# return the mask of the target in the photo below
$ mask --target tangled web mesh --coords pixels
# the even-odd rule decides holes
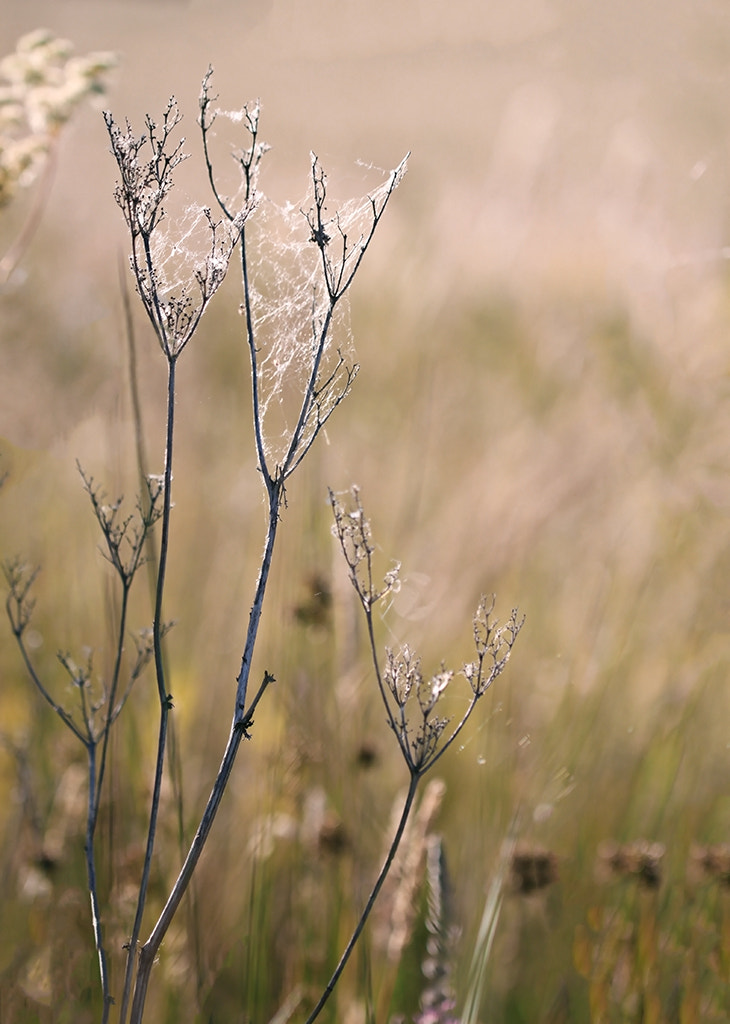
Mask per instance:
[[[189,201],[180,209],[172,209],[168,198],[164,216],[150,239],[151,263],[155,270],[157,293],[164,298],[188,290],[198,274],[204,272],[207,262],[211,255],[211,229],[209,217],[210,211],[208,207]],[[232,245],[228,225],[225,221],[220,224],[221,241],[224,234],[228,245],[223,247],[220,256],[227,261]]]
[[[358,368],[354,362],[347,293],[387,202],[405,172],[406,159],[366,196],[335,205],[329,196],[327,178],[317,158],[312,155],[309,195],[300,203],[277,204],[257,189],[260,162],[269,147],[258,140],[259,103],[249,104],[239,111],[226,111],[212,106],[208,72],[203,84],[199,106],[205,157],[215,197],[225,217],[215,221],[209,208],[186,204],[172,217],[168,205],[172,169],[185,158],[179,147],[164,153],[171,132],[180,119],[173,99],[160,127],[147,120],[154,156],[139,182],[137,155],[141,142],[109,125],[117,162],[130,180],[141,211],[149,223],[146,231],[138,231],[146,252],[138,286],[149,295],[148,310],[164,342],[171,335],[171,353],[179,352],[195,329],[200,315],[225,275],[235,243],[246,223],[243,239],[245,296],[241,308],[253,357],[258,440],[263,458],[274,461],[288,475],[349,389]],[[209,147],[217,133],[212,126],[226,125],[238,135],[243,124],[250,146],[229,150],[237,171],[232,199],[222,194]],[[125,212],[134,232],[139,214],[137,207]],[[190,288],[195,280],[202,300],[197,304]]]
[[[175,221],[163,214],[160,226],[146,239],[137,239],[130,262],[137,279],[137,287],[164,350],[170,358],[180,353],[195,331],[201,317],[226,275],[233,250],[240,232],[238,225],[225,219],[215,222],[209,208],[189,205]],[[143,255],[149,247],[149,257]]]
[[[260,404],[267,455],[277,459],[286,451],[312,372],[314,360],[328,316],[330,320],[317,379],[321,382],[342,371],[341,387],[346,389],[348,378],[356,368],[347,294],[338,300],[333,311],[324,271],[322,255],[306,216],[313,204],[311,193],[302,203],[279,205],[262,196],[255,214],[247,226],[247,253],[250,275],[250,305],[259,371]],[[347,245],[355,250],[368,238],[373,223],[372,194],[361,199],[347,201],[332,213],[340,228],[328,226],[336,260],[339,231],[347,235]],[[339,388],[333,388],[330,403],[342,392]]]
[[[291,427],[288,416],[298,414],[297,398],[301,399],[310,377],[313,357],[329,307],[329,297],[323,280],[321,255],[299,206],[279,206],[263,198],[249,227],[250,301],[258,363],[261,409],[266,425],[267,447],[275,453],[286,447]],[[323,355],[322,373],[333,366],[337,347],[345,359],[350,360],[353,354],[353,343],[346,298],[335,308],[335,321],[330,328]],[[277,422],[281,432],[278,438],[275,433]]]
[[[405,171],[405,164],[388,176],[379,171],[380,184],[362,197],[335,204],[328,192],[327,179],[313,154],[309,194],[300,202],[280,205],[258,192],[256,212],[246,226],[246,250],[249,284],[249,308],[256,351],[260,417],[266,457],[279,461],[287,452],[309,387],[316,392],[316,413],[308,418],[301,442],[305,447],[349,389],[356,372],[347,288],[369,243],[385,204]]]
[[[286,476],[294,468],[332,412],[346,394],[357,371],[346,294],[390,196],[405,174],[407,158],[375,189],[361,199],[334,206],[329,195],[326,175],[313,153],[308,197],[302,203],[278,205],[257,189],[261,161],[270,147],[259,139],[260,102],[256,100],[235,111],[220,109],[210,87],[212,71],[210,67],[201,87],[199,120],[208,170],[219,204],[230,218],[243,204],[256,215],[247,223],[243,237],[245,297],[239,311],[246,317],[246,332],[253,356],[257,439],[264,460],[274,460]],[[223,181],[232,182],[213,157],[210,149],[222,126],[224,138],[232,128],[237,144],[228,146],[237,173],[232,199],[222,194]]]

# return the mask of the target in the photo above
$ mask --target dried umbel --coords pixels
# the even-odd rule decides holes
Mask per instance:
[[[152,655],[151,630],[144,629],[131,635],[137,654],[126,664],[126,680],[122,676],[122,653],[126,639],[127,606],[130,589],[143,562],[146,543],[161,514],[161,488],[155,479],[147,479],[144,493],[138,499],[134,510],[124,510],[122,497],[110,501],[91,476],[87,476],[79,465],[79,471],[96,520],[104,539],[102,553],[114,570],[122,591],[122,612],[117,655],[111,679],[98,676],[93,669],[93,651],[87,647],[78,662],[66,651],[59,651],[57,657],[72,688],[73,705],[67,708],[53,696],[54,687],[48,687],[35,670],[27,637],[35,606],[33,587],[39,573],[18,559],[5,560],[2,567],[8,589],[6,612],[10,626],[34,685],[45,701],[88,750],[101,749],[100,771],[103,778],[103,764],[111,728]]]
[[[175,139],[175,131],[182,118],[175,101],[171,98],[159,123],[146,116],[146,133],[136,136],[127,122],[121,127],[108,111],[104,115],[113,153],[121,176],[114,190],[115,199],[123,213],[132,243],[130,262],[140,298],[163,351],[168,359],[175,359],[193,336],[208,305],[225,278],[233,251],[245,222],[256,204],[252,196],[234,216],[215,221],[208,206],[189,206],[181,224],[168,231],[166,202],[174,185],[174,171],[186,158],[183,148],[184,138]]]
[[[557,881],[559,876],[558,869],[558,860],[554,853],[541,847],[518,844],[513,851],[510,866],[510,888],[516,894],[527,896],[545,889]]]
[[[687,870],[688,878],[693,881],[715,882],[725,889],[730,889],[730,844],[707,845],[693,844],[690,853]]]
[[[350,579],[365,612],[378,685],[386,710],[388,722],[396,737],[403,756],[412,775],[419,776],[427,772],[455,740],[471,715],[477,702],[505,668],[524,621],[515,608],[502,626],[492,617],[494,598],[482,598],[474,616],[473,631],[476,658],[464,665],[458,673],[443,666],[429,677],[423,674],[420,659],[407,643],[396,650],[387,648],[384,668],[380,669],[373,627],[373,607],[387,596],[397,592],[400,586],[400,563],[396,563],[384,576],[381,584],[375,584],[373,560],[375,550],[370,527],[362,506],[358,488],[351,489],[349,508],[330,490],[330,501],[334,516],[333,534],[338,538],[348,567]],[[441,699],[450,690],[457,674],[468,682],[466,709],[456,721],[436,713]]]
[[[357,487],[352,487],[347,505],[331,490],[330,501],[334,517],[333,533],[339,541],[349,572],[350,580],[363,608],[367,623],[370,652],[379,690],[386,712],[387,721],[396,738],[410,775],[409,785],[388,853],[354,932],[322,996],[306,1020],[310,1024],[316,1019],[333,991],[393,866],[401,843],[408,835],[408,824],[420,781],[457,738],[480,699],[497,676],[504,670],[524,621],[514,609],[506,624],[500,627],[492,618],[493,600],[481,599],[473,624],[476,657],[457,673],[442,667],[428,678],[422,673],[420,660],[407,644],[398,651],[386,650],[385,666],[381,669],[375,635],[373,613],[375,606],[400,588],[400,564],[396,563],[376,585],[374,566],[375,547]],[[456,721],[436,713],[439,704],[458,674],[467,681],[466,708]],[[447,991],[439,1009],[445,1016],[433,1016],[431,1005],[423,1019],[429,1023],[448,1019],[452,1008],[450,995]],[[410,886],[398,888],[406,907],[410,901]],[[410,848],[420,856],[420,843]],[[431,793],[442,794],[437,782]],[[401,920],[407,922],[407,916],[400,910]]]
[[[42,696],[86,749],[88,768],[87,826],[84,846],[105,1024],[117,1003],[120,1023],[142,1024],[152,969],[191,883],[244,741],[254,738],[254,713],[276,679],[266,668],[250,694],[249,684],[277,536],[286,504],[288,482],[348,392],[357,372],[346,327],[346,296],[407,164],[403,159],[372,192],[357,200],[334,204],[320,160],[311,156],[309,198],[280,210],[258,192],[258,168],[267,148],[258,138],[260,106],[255,102],[234,113],[217,109],[207,73],[198,105],[203,151],[217,215],[204,205],[187,205],[179,216],[170,200],[178,167],[186,159],[177,104],[172,98],[158,121],[148,116],[141,134],[106,112],[105,121],[118,174],[115,197],[124,217],[131,244],[130,264],[139,296],[168,368],[162,473],[149,475],[139,443],[138,466],[144,485],[136,512],[125,512],[121,499],[108,499],[90,477],[82,476],[116,578],[115,645],[109,679],[100,677],[90,652],[60,654],[64,683],[77,701],[70,711],[57,703],[33,664],[26,631],[33,611],[32,578],[19,561],[7,565],[9,621],[28,671]],[[176,368],[237,252],[241,270],[240,321],[250,361],[253,439],[267,506],[266,534],[244,634],[239,671],[231,688],[230,727],[218,768],[177,876],[145,940],[144,927],[162,817],[169,720],[174,708],[165,640],[165,582],[173,548],[171,519],[176,439]],[[443,665],[431,675],[423,671],[418,655],[407,645],[377,655],[373,623],[373,607],[399,590],[399,565],[395,565],[376,583],[371,532],[356,489],[347,508],[332,495],[336,532],[367,620],[374,670],[388,720],[410,773],[407,792],[385,860],[338,966],[307,1020],[311,1024],[325,1005],[363,929],[405,835],[405,868],[396,881],[392,910],[391,950],[402,948],[412,928],[413,885],[442,792],[437,780],[427,788],[409,834],[406,830],[420,781],[455,740],[482,696],[505,667],[523,623],[514,610],[504,626],[492,619],[493,601],[481,600],[473,622],[473,658],[457,672]],[[111,729],[146,662],[152,662],[159,704],[156,753],[148,798],[148,824],[136,888],[136,907],[125,936],[126,963],[123,978],[108,965],[96,868],[99,810]],[[153,625],[136,639],[136,655],[125,648],[130,588],[146,558],[152,571]],[[227,123],[244,134],[233,154],[239,185],[226,197],[211,156],[212,128]],[[336,816],[323,813],[311,833],[321,856],[339,857],[353,839]],[[332,596],[320,580],[312,580],[311,600],[297,611],[301,622],[328,629]],[[448,1012],[450,999],[438,942],[429,945],[431,976],[438,981],[428,1011]],[[250,856],[263,858],[273,839],[290,833],[290,818],[270,815]],[[50,103],[32,124],[52,134],[67,113]],[[444,713],[444,698],[461,685],[461,713],[455,720]],[[362,767],[377,761],[379,744],[362,744],[357,759]],[[270,229],[277,216],[284,226],[281,242]],[[159,522],[159,546],[148,544],[152,529]],[[433,929],[442,928],[435,902]],[[26,65],[43,64],[37,53]],[[38,38],[28,51],[46,45]]]
[[[320,431],[348,392],[357,370],[333,343],[342,303],[405,168],[404,160],[383,185],[355,207],[359,222],[345,204],[334,216],[327,213],[327,181],[316,158],[312,159],[310,213],[298,212],[298,226],[309,230],[304,242],[287,250],[294,268],[307,264],[305,277],[278,272],[277,260],[260,275],[248,226],[249,215],[257,211],[254,223],[264,221],[263,242],[268,242],[266,219],[259,215],[266,205],[257,189],[259,165],[268,147],[258,139],[260,105],[253,103],[234,113],[219,110],[210,89],[211,70],[205,75],[199,102],[199,122],[209,183],[221,215],[217,221],[206,207],[189,207],[177,221],[167,209],[176,169],[186,157],[177,130],[182,116],[172,98],[158,123],[148,116],[145,134],[135,135],[127,122],[121,127],[108,112],[104,117],[120,176],[115,195],[126,221],[132,245],[130,261],[140,298],[168,364],[168,397],[161,535],[153,627],[154,662],[160,701],[160,728],[147,849],[135,920],[131,933],[120,1020],[142,1021],[149,977],[161,943],[187,889],[208,836],[243,738],[250,738],[254,711],[275,677],[266,670],[254,696],[248,693],[250,672],[288,479],[306,456]],[[163,777],[168,713],[172,708],[161,647],[162,598],[169,547],[177,359],[192,338],[209,303],[225,277],[235,247],[240,257],[242,296],[240,307],[250,361],[255,449],[268,504],[268,528],[238,673],[230,735],[207,803],[177,879],[146,942],[139,946]],[[227,122],[243,135],[243,144],[232,150],[239,183],[232,199],[224,195],[210,152],[213,124]],[[267,413],[279,406],[284,410],[273,428]],[[327,841],[335,844],[341,840],[334,832]]]
[[[601,878],[613,879],[630,878],[634,879],[645,889],[657,889],[662,883],[662,864],[666,850],[663,844],[643,839],[624,844],[608,841],[602,843],[598,852],[597,873]]]

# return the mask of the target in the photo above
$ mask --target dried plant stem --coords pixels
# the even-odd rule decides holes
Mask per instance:
[[[266,459],[263,431],[263,418],[262,414],[257,350],[252,315],[252,307],[250,295],[251,288],[249,276],[245,228],[241,235],[240,244],[241,273],[244,298],[244,308],[246,323],[246,338],[251,364],[251,378],[254,434],[256,451],[260,468],[267,486],[271,478]]]
[[[160,797],[163,779],[169,712],[172,706],[172,696],[167,693],[165,668],[163,659],[162,640],[164,629],[162,614],[166,568],[169,549],[174,428],[175,422],[175,399],[176,357],[170,354],[168,361],[166,445],[165,458],[161,539],[158,567],[153,626],[153,652],[160,707],[160,715],[154,780],[144,861],[134,921],[128,948],[120,1020],[120,1024],[125,1022],[132,988],[137,948],[147,896],[160,804]]]
[[[120,256],[119,263],[119,278],[123,309],[128,361],[129,385],[135,441],[135,452],[140,483],[143,496],[145,483],[149,475],[149,463],[146,450],[138,378],[136,336],[125,267]],[[177,814],[178,842],[181,859],[184,854],[184,802],[181,755],[176,735],[175,720],[171,719],[167,747],[173,793]],[[154,537],[150,532],[146,539],[145,558],[152,605],[155,605],[158,574],[158,557]],[[165,657],[165,676],[169,678],[169,667]],[[190,916],[195,919],[195,904],[193,903]],[[146,515],[149,511],[149,500],[143,510]],[[193,931],[197,934],[193,920]],[[160,620],[165,621],[161,613]],[[163,656],[167,653],[163,647]]]
[[[135,441],[135,452],[139,476],[141,485],[147,479],[149,471],[148,461],[145,444],[139,388],[136,335],[127,279],[127,269],[120,254],[118,262],[119,285],[122,302],[125,336],[127,351],[130,395]],[[151,536],[148,540],[148,570],[152,579],[156,582],[156,556],[154,543]],[[156,586],[153,581],[153,593]]]
[[[347,509],[330,490],[330,501],[334,516],[333,532],[339,540],[352,583],[365,613],[371,658],[388,723],[395,735],[410,775],[410,783],[403,812],[385,863],[354,933],[329,983],[306,1023],[314,1021],[329,997],[360,934],[391,865],[402,836],[419,781],[455,741],[480,699],[497,676],[504,670],[523,623],[514,608],[506,624],[500,627],[490,618],[495,602],[482,598],[472,621],[476,661],[465,664],[461,672],[469,685],[470,694],[465,711],[455,725],[435,713],[439,702],[455,674],[443,667],[428,680],[422,674],[419,660],[406,644],[397,655],[388,649],[385,668],[381,671],[375,636],[373,607],[399,588],[399,563],[385,575],[382,585],[376,585],[373,570],[374,543],[358,490],[355,486],[351,492],[351,509]]]
[[[266,541],[237,682],[235,706],[229,738],[208,801],[180,872],[166,903],[148,939],[140,950],[136,979],[134,979],[134,958],[140,932],[144,893],[140,888],[140,902],[128,958],[120,1024],[125,1024],[133,979],[134,987],[130,1020],[134,1024],[142,1021],[151,970],[160,945],[192,880],[194,871],[207,840],[234,765],[242,737],[247,736],[254,709],[273,677],[267,673],[250,707],[246,708],[249,675],[268,581],[284,492],[284,473],[278,470],[272,476],[265,459],[262,419],[258,390],[257,350],[250,310],[250,288],[246,257],[245,230],[240,234],[242,278],[246,316],[246,334],[252,366],[254,429],[257,452],[269,502],[269,520]],[[161,704],[161,728],[156,769],[155,792],[148,836],[148,855],[145,859],[145,876],[149,875],[153,842],[153,831],[159,804],[159,789],[164,761],[164,731],[171,701],[165,690],[161,656],[155,642],[155,660]],[[172,412],[174,408],[174,358],[169,355],[171,347],[162,345],[168,356],[172,385],[168,392],[168,433],[166,467],[166,492],[172,463]],[[164,513],[155,616],[155,622],[161,621],[161,606],[167,539],[165,524],[170,520]]]
[[[263,693],[275,677],[266,672],[259,689],[246,711],[245,703],[252,656],[256,641],[271,564],[279,518],[282,488],[280,484],[273,489],[270,501],[268,533],[253,605],[251,610],[247,635],[238,681],[236,706],[227,745],[207,803],[191,846],[171,893],[148,939],[141,950],[130,1019],[131,1024],[141,1024],[150,974],[159,947],[175,915],[190,882],[208,837],[233,768],[242,738],[248,738],[248,729],[252,723],[254,711]]]
[[[285,480],[295,469],[310,446],[318,430],[303,440],[303,433],[316,399],[316,383],[334,309],[334,300],[320,332],[298,422],[282,465],[272,474],[266,461],[258,386],[257,350],[250,309],[245,231],[241,235],[241,260],[246,315],[246,333],[252,367],[254,430],[258,457],[268,497],[269,517],[267,536],[238,677],[233,721],[225,751],[207,804],[187,856],[165,906],[147,941],[140,951],[130,1020],[132,1024],[141,1024],[151,970],[160,945],[192,879],[194,871],[207,839],[233,768],[242,737],[247,736],[254,710],[273,677],[267,673],[256,695],[247,708],[247,695],[251,664],[259,627],[285,490]],[[121,1022],[125,1022],[128,990],[125,982],[125,994]],[[164,684],[161,696],[164,711],[169,700],[164,693]],[[138,928],[130,951],[131,955],[139,936]],[[163,550],[165,546],[165,518],[163,513]],[[172,439],[168,434],[168,466]],[[128,962],[128,977],[132,980]]]
[[[385,860],[359,920],[337,966],[316,1005],[306,1020],[306,1024],[312,1024],[317,1018],[332,994],[337,983],[363,930],[395,858],[403,836],[413,805],[421,775],[417,772],[412,772],[407,793],[399,822]]]
[[[102,787],[105,773],[111,726],[114,720],[116,700],[122,664],[129,598],[130,581],[122,579],[122,598],[112,681],[109,691],[106,718],[101,740],[101,755],[99,761],[98,773],[90,771],[89,804],[89,815],[90,833],[87,837],[87,847],[93,838],[98,817]],[[95,794],[92,800],[92,788],[95,788]],[[89,751],[89,760],[92,761],[92,755]]]
[[[135,516],[120,516],[121,499],[108,503],[91,478],[82,477],[107,546],[106,555],[122,583],[122,599],[112,678],[97,699],[90,656],[86,666],[78,667],[67,653],[58,656],[78,693],[79,709],[70,711],[58,704],[33,667],[23,636],[34,607],[28,592],[34,579],[18,561],[5,567],[10,589],[7,611],[22,657],[40,694],[87,749],[89,776],[86,855],[93,924],[104,1004],[102,1022],[107,1023],[112,1002],[97,886],[94,843],[112,726],[143,667],[153,658],[159,703],[159,728],[144,859],[127,953],[119,1022],[141,1024],[152,965],[192,878],[230,778],[242,738],[248,738],[255,710],[274,677],[267,671],[252,700],[248,694],[248,684],[282,508],[286,506],[286,484],[353,383],[358,366],[349,366],[340,352],[328,363],[335,308],[352,282],[387,205],[405,170],[404,160],[383,187],[367,198],[368,227],[351,239],[348,215],[327,215],[327,180],[315,157],[312,166],[313,208],[305,216],[321,258],[321,280],[314,285],[310,321],[302,323],[310,362],[296,421],[276,462],[266,446],[265,425],[269,380],[262,371],[255,331],[256,318],[246,250],[244,224],[257,205],[256,184],[259,163],[267,147],[258,141],[258,105],[244,113],[251,144],[238,158],[245,183],[245,203],[236,215],[228,210],[216,188],[206,139],[216,115],[208,88],[210,71],[204,81],[200,122],[210,182],[225,219],[215,223],[207,206],[200,209],[197,221],[209,235],[205,258],[194,265],[189,282],[174,283],[166,275],[166,237],[158,234],[177,165],[186,158],[181,141],[172,140],[182,114],[171,98],[159,123],[147,116],[145,133],[135,137],[128,122],[120,127],[109,111],[103,114],[120,177],[114,192],[132,238],[130,263],[138,293],[168,366],[164,472],[161,478],[147,475],[137,383],[132,319],[127,294],[123,291],[138,466],[148,494],[140,499],[141,525],[131,526]],[[258,460],[268,499],[268,527],[239,670],[229,738],[202,817],[170,895],[145,944],[140,946],[159,816],[166,751],[173,748],[170,713],[173,706],[165,663],[163,607],[170,540],[177,359],[192,338],[209,303],[224,280],[234,246],[240,242],[247,343],[252,371],[254,435]],[[152,631],[138,648],[126,691],[118,698],[131,584],[148,548],[154,609]],[[367,919],[400,842],[422,770],[412,766],[408,798],[390,852],[331,986],[335,983]],[[150,544],[149,530],[158,519],[162,519],[159,555]],[[182,843],[181,804],[177,808]]]
[[[72,675],[73,682],[78,687],[80,707],[80,723],[53,698],[36,671],[25,643],[24,634],[30,620],[33,605],[27,594],[35,577],[33,572],[25,580],[20,566],[6,565],[5,572],[10,588],[6,608],[11,627],[32,682],[45,700],[84,746],[86,752],[88,781],[86,822],[84,850],[95,947],[98,960],[103,1003],[102,1024],[106,1024],[113,1001],[103,931],[96,868],[96,831],[107,758],[111,728],[126,698],[118,699],[131,584],[139,564],[141,549],[154,514],[151,506],[135,544],[130,561],[125,565],[120,557],[120,544],[127,527],[115,539],[113,519],[105,518],[98,491],[94,489],[93,481],[82,474],[82,479],[109,546],[109,555],[121,582],[122,596],[115,642],[115,657],[111,680],[105,695],[106,710],[101,728],[94,721],[95,710],[87,697],[86,686],[90,679],[90,662],[87,670],[75,670],[67,655],[59,655],[61,662]],[[138,663],[133,673],[133,680],[140,667]]]
[[[91,743],[87,746],[88,762],[88,806],[85,850],[87,877],[91,906],[92,924],[99,965],[99,971],[103,997],[102,1024],[108,1022],[110,1009],[113,1004],[106,953],[103,940],[103,934],[96,873],[94,839],[103,770],[102,766],[97,777],[96,764],[96,743]]]
[[[141,1024],[151,970],[160,945],[169,927],[189,884],[215,817],[238,751],[243,731],[234,727],[231,731],[222,762],[210,796],[185,862],[163,910],[149,938],[140,951],[130,1020],[132,1024]]]

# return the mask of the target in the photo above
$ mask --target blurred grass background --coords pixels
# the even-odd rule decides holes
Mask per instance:
[[[470,657],[471,617],[481,592],[496,592],[503,618],[514,603],[528,615],[512,661],[461,746],[438,765],[447,790],[432,829],[443,835],[460,937],[454,951],[454,988],[461,1007],[484,902],[515,813],[521,850],[550,853],[558,879],[527,894],[513,877],[487,969],[482,1021],[725,1020],[728,1006],[730,873],[718,846],[728,840],[728,507],[728,96],[730,16],[720,1],[699,5],[527,0],[499,7],[468,2],[341,3],[5,2],[0,29],[3,54],[23,32],[43,24],[72,40],[77,50],[116,49],[122,58],[108,106],[137,125],[176,93],[193,157],[183,183],[200,200],[206,195],[194,123],[200,77],[210,61],[224,107],[263,98],[262,136],[274,146],[264,165],[262,186],[276,201],[303,197],[312,148],[343,198],[367,187],[357,158],[390,168],[410,149],[411,170],[388,212],[352,294],[352,324],[361,372],[351,395],[291,485],[257,664],[278,677],[241,759],[188,908],[165,944],[150,998],[150,1020],[268,1021],[291,993],[300,1015],[329,974],[383,854],[391,810],[405,781],[358,637],[358,618],[330,536],[326,489],[359,484],[384,561],[401,558],[407,582],[382,625],[383,643],[410,642],[433,668]],[[38,662],[56,680],[55,650],[95,646],[100,670],[114,598],[74,459],[115,494],[134,492],[135,468],[117,265],[127,241],[111,195],[115,174],[99,113],[87,110],[67,129],[45,221],[13,284],[0,295],[0,468],[9,474],[0,496],[0,548],[42,564],[35,624]],[[233,273],[180,367],[178,458],[167,614],[178,621],[169,645],[184,800],[182,831],[189,839],[218,764],[263,535],[264,508],[251,444],[247,370]],[[79,751],[31,692],[7,630],[0,646],[0,900],[0,1016],[3,1021],[93,1021],[98,1004],[83,872],[83,777]],[[154,737],[154,691],[147,679],[117,731],[102,845],[110,946],[119,958],[141,856]],[[338,996],[334,1019],[355,1022],[417,1012],[425,941],[421,894],[407,952],[390,963],[372,929]],[[162,467],[163,364],[139,317],[140,382],[152,469]],[[181,859],[174,799],[155,868],[153,903],[162,899]],[[21,204],[2,214],[3,245],[23,218]],[[145,625],[150,613],[141,592],[136,622]]]

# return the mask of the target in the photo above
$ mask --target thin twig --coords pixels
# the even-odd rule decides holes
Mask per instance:
[[[363,930],[391,867],[399,847],[409,818],[420,779],[419,773],[412,773],[404,805],[398,825],[383,865],[366,903],[365,907],[337,966],[316,1005],[306,1020],[306,1024],[313,1024],[330,997],[338,981]]]
[[[93,931],[98,959],[103,999],[102,1024],[106,1024],[109,1018],[110,1009],[113,1004],[106,953],[104,943],[96,873],[95,854],[95,832],[98,813],[98,792],[101,782],[96,770],[96,744],[91,742],[87,745],[88,761],[88,805],[85,849],[88,887],[90,895]]]
[[[256,643],[278,526],[282,490],[280,485],[275,488],[270,507],[268,533],[253,605],[251,610],[244,652],[238,679],[235,710],[227,744],[207,803],[185,861],[163,909],[148,939],[140,950],[130,1020],[130,1024],[141,1024],[151,970],[160,945],[187,890],[209,834],[231,774],[242,738],[248,737],[254,710],[264,691],[275,677],[265,672],[264,680],[250,707],[246,709],[245,705],[252,655]]]
[[[131,993],[139,938],[146,901],[157,827],[164,768],[169,712],[172,706],[172,697],[167,691],[162,642],[164,630],[162,614],[166,570],[169,551],[170,533],[171,495],[175,417],[175,383],[176,357],[170,356],[168,362],[167,415],[161,542],[159,557],[153,626],[153,652],[160,709],[157,749],[145,853],[134,922],[128,948],[120,1020],[120,1024],[125,1024],[129,1000]]]

